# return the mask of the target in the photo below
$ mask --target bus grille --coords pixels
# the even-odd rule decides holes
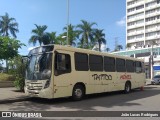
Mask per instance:
[[[43,88],[42,83],[34,83],[28,82],[27,81],[26,86],[29,91],[37,91],[37,92],[41,90]]]

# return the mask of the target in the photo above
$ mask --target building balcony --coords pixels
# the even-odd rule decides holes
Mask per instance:
[[[143,15],[139,17],[135,17],[133,18],[127,19],[127,23],[130,22],[137,21],[143,19],[144,19],[144,15]]]
[[[160,35],[153,35],[155,36],[150,36],[146,37],[146,40],[152,40],[159,39],[160,37]]]
[[[130,26],[127,26],[127,29],[132,29],[144,26],[144,23],[140,24],[138,24]]]
[[[145,7],[145,10],[149,10],[154,9],[158,6],[155,4],[154,5],[147,7]]]
[[[127,43],[132,43],[144,41],[144,37],[142,38],[136,38],[131,40],[127,40]]]
[[[128,5],[127,8],[128,9],[136,7],[144,4],[144,1],[140,1],[140,2],[135,3],[131,5]]]
[[[151,32],[159,31],[160,29],[159,27],[153,27],[155,28],[146,29],[145,31],[146,33]]]
[[[128,33],[127,32],[127,36],[131,36],[140,34],[144,34],[144,33],[143,29],[142,31],[136,31]]]
[[[148,3],[155,1],[156,0],[147,0],[147,4]]]
[[[127,2],[130,2],[135,0],[127,0]]]
[[[144,12],[144,8],[141,9],[132,11],[132,12],[127,13],[127,16],[137,14],[143,12]]]
[[[159,15],[159,13],[157,12],[153,12],[155,13],[148,14],[147,13],[145,17],[147,18]]]
[[[149,25],[159,23],[160,22],[160,18],[159,20],[155,20],[146,22],[145,25]]]

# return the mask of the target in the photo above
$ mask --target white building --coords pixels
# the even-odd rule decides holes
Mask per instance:
[[[126,39],[126,45],[127,45],[129,49],[133,49],[146,47],[151,46],[151,45],[156,43],[160,45],[160,0],[126,0]]]

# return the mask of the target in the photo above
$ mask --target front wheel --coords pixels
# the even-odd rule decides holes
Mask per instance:
[[[85,93],[84,92],[84,87],[81,85],[76,85],[73,89],[72,95],[72,99],[76,101],[82,100],[82,98],[83,98]]]
[[[128,82],[126,82],[124,90],[124,93],[127,93],[125,94],[130,93],[131,89],[131,84]]]

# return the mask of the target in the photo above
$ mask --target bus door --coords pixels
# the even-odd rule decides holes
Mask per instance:
[[[71,60],[71,53],[69,52],[64,51],[60,50],[56,50],[58,51],[55,51],[54,64],[54,98],[59,97],[71,96],[72,94],[72,89],[71,85],[72,87],[72,82],[71,80],[73,79],[71,73],[72,75]]]

